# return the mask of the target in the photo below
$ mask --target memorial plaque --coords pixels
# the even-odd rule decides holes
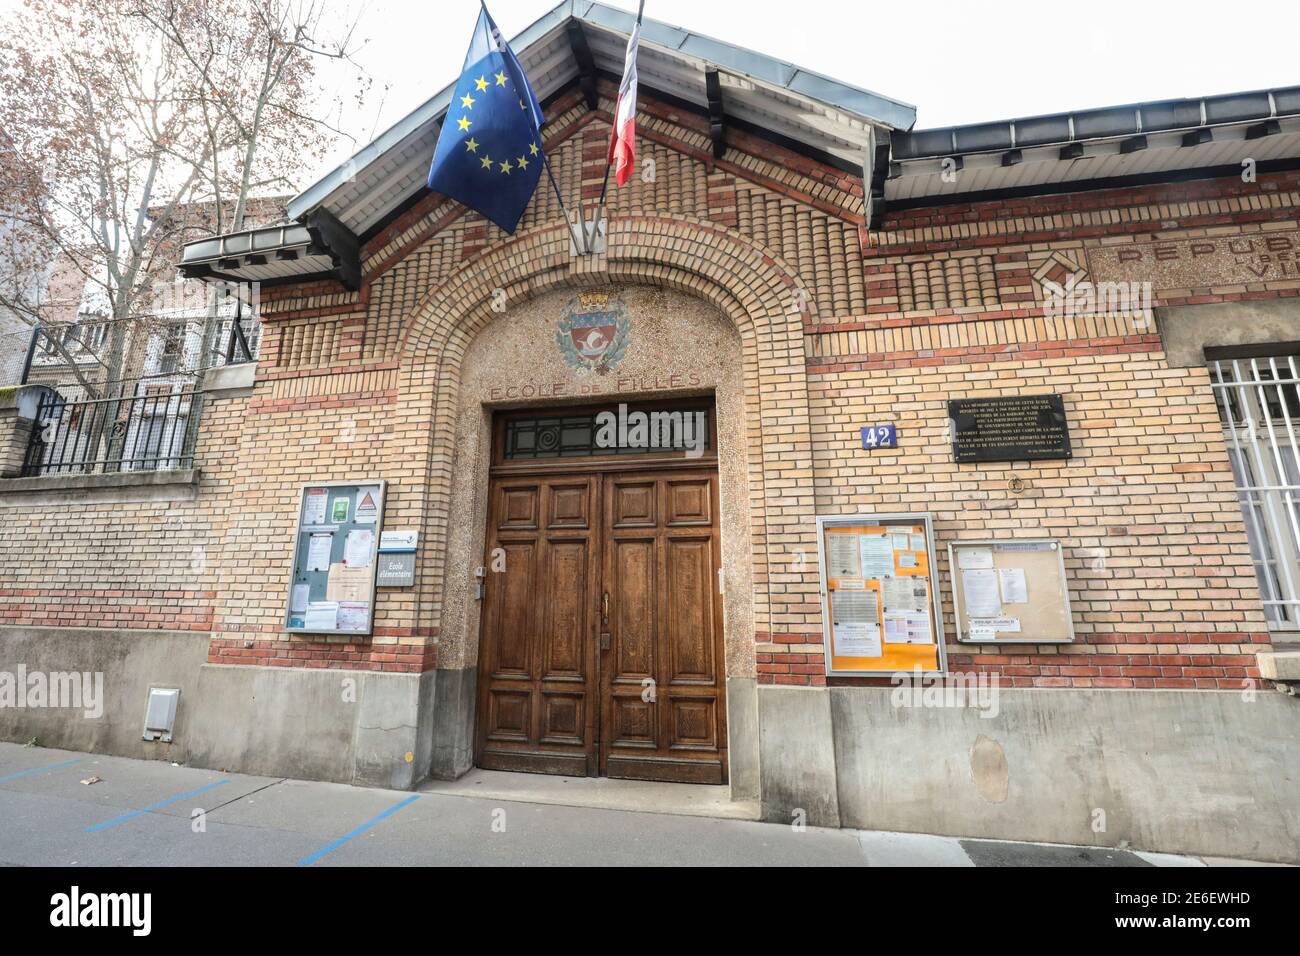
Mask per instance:
[[[1062,398],[1059,394],[1034,396],[1019,396],[949,400],[948,411],[952,422],[954,459],[957,463],[1057,459],[1072,458],[1069,435]]]

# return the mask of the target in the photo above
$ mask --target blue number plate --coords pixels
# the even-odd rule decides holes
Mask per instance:
[[[874,450],[882,448],[897,448],[897,437],[896,424],[863,427],[861,431],[862,447],[867,450]]]

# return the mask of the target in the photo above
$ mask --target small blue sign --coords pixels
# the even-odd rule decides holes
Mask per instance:
[[[862,447],[867,450],[874,450],[882,448],[897,448],[897,433],[895,424],[868,426],[861,429]]]

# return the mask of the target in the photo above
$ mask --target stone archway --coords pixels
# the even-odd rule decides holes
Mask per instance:
[[[407,325],[399,380],[404,413],[422,420],[430,439],[424,482],[420,624],[429,633],[442,634],[453,553],[449,547],[461,386],[466,356],[476,337],[506,310],[563,286],[588,287],[611,283],[672,289],[708,303],[729,320],[739,337],[743,384],[743,420],[752,612],[748,617],[755,641],[769,641],[773,632],[806,631],[818,614],[816,568],[805,557],[815,553],[814,512],[807,486],[811,475],[811,440],[804,366],[803,327],[810,314],[797,273],[768,250],[731,230],[703,221],[663,216],[617,218],[610,223],[609,254],[581,259],[569,256],[567,231],[560,225],[532,231],[491,247],[426,296]],[[450,654],[438,667],[453,669],[465,663],[450,633]],[[457,632],[466,625],[464,617],[457,614]],[[739,789],[751,789],[740,774]],[[445,771],[435,756],[435,772]]]

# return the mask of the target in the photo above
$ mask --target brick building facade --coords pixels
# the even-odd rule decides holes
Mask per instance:
[[[279,259],[231,241],[186,256],[189,274],[261,281],[262,353],[256,367],[223,369],[208,382],[193,470],[0,480],[0,664],[106,672],[110,720],[0,713],[4,736],[241,770],[411,787],[427,776],[456,777],[483,761],[483,723],[508,705],[485,691],[478,570],[492,557],[501,414],[705,398],[716,421],[716,509],[721,703],[673,702],[673,733],[709,738],[736,799],[759,799],[766,819],[853,826],[1295,859],[1300,812],[1295,796],[1297,710],[1285,694],[1288,630],[1267,618],[1211,374],[1214,357],[1291,356],[1300,323],[1300,139],[1294,90],[1268,94],[1274,115],[1171,120],[1163,130],[1103,131],[997,142],[989,127],[910,133],[910,108],[848,87],[811,95],[767,60],[720,44],[698,62],[723,76],[725,114],[655,89],[699,64],[650,29],[638,129],[641,176],[611,194],[606,248],[577,255],[553,194],[540,189],[513,237],[453,201],[419,188],[441,105],[409,120],[290,206],[303,225],[278,239]],[[1000,714],[898,708],[889,677],[827,677],[817,517],[902,512],[933,516],[948,672],[998,677]],[[312,482],[385,480],[384,527],[419,531],[415,585],[377,590],[370,636],[290,634],[284,620],[300,491]],[[993,538],[1059,540],[1068,578],[1074,641],[1037,645],[957,641],[946,545]],[[586,29],[565,76],[546,75],[546,147],[566,196],[599,194],[616,87],[608,74],[627,32],[618,12],[597,6],[580,17],[565,3],[515,44],[527,69]],[[1063,396],[1074,453],[1069,459],[955,464],[947,400],[1048,393]],[[625,355],[603,375],[565,361],[555,326],[579,294],[619,298],[631,325]],[[1068,284],[1137,283],[1150,289],[1152,309],[1054,309],[1049,297]],[[174,743],[141,742],[137,722],[149,685],[183,688]],[[897,424],[898,448],[864,453],[858,430],[881,421]],[[1249,834],[1221,812],[1225,801],[1254,807]],[[824,122],[800,129],[790,117],[812,104]],[[1073,148],[1096,155],[1097,175],[1079,170]],[[569,714],[548,701],[544,722]]]

